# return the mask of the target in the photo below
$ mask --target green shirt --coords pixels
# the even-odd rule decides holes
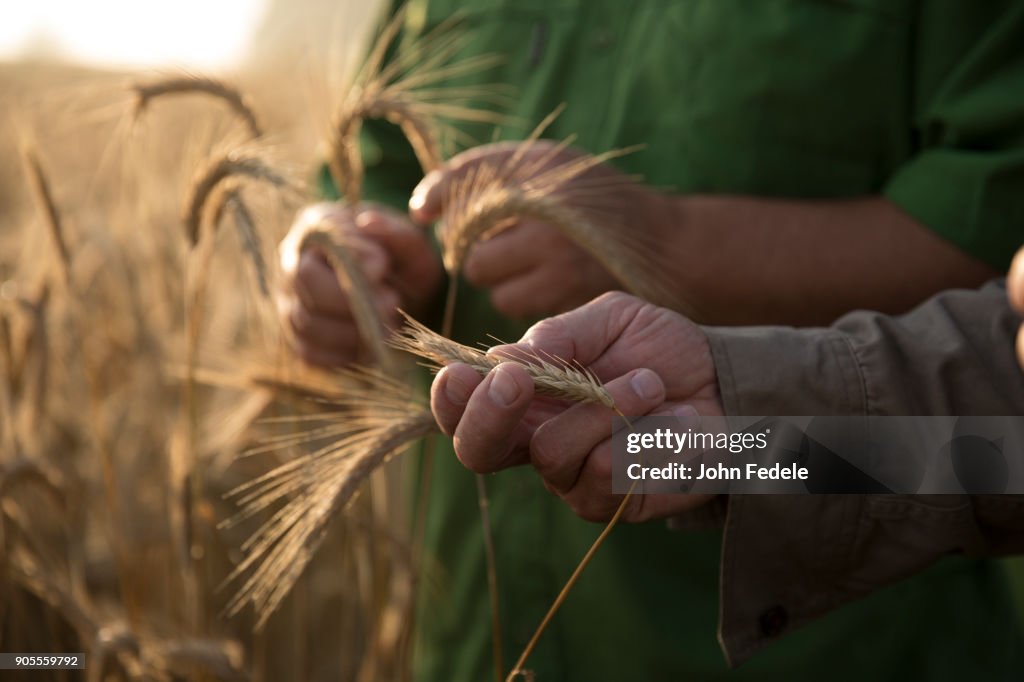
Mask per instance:
[[[1000,269],[1006,266],[1024,231],[1020,192],[1024,179],[1024,3],[1005,1],[883,0],[411,0],[405,35],[418,35],[460,10],[472,34],[465,53],[498,52],[506,58],[499,68],[468,81],[510,83],[518,89],[511,112],[518,124],[505,127],[500,137],[519,140],[562,101],[569,105],[545,136],[578,135],[578,147],[594,152],[641,143],[647,148],[615,162],[621,169],[673,191],[809,198],[884,194],[933,231]],[[677,532],[658,522],[617,528],[575,588],[529,662],[540,682],[561,680],[854,679],[1006,679],[1024,670],[1024,650],[1001,571],[995,562],[948,558],[926,572],[835,611],[782,637],[735,671],[728,669],[716,639],[721,531]],[[423,582],[415,666],[418,680],[490,680],[490,626],[479,516],[473,479],[443,442],[436,455],[427,532],[427,549],[436,561]],[[488,477],[497,549],[506,665],[515,659],[564,582],[602,527],[578,519],[544,489],[531,469],[522,468]],[[383,123],[366,127],[367,198],[403,206],[421,173],[397,130]],[[455,336],[473,344],[489,335],[517,339],[526,326],[505,320],[463,282]],[[467,126],[478,141],[491,140],[490,130]],[[764,636],[779,636],[777,618]]]

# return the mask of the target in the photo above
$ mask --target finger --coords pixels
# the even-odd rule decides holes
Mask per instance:
[[[1008,297],[1012,306],[1019,312],[1024,313],[1024,247],[1017,252],[1013,260],[1007,278],[1007,289]]]
[[[375,292],[374,301],[384,326],[391,330],[400,327],[400,316],[398,311],[401,306],[401,298],[398,292],[394,288],[387,286],[382,286]]]
[[[561,495],[568,494],[577,484],[588,457],[600,444],[612,436],[611,419],[613,414],[607,407],[594,404],[579,404],[552,418],[537,428],[530,443],[531,463],[552,490]],[[660,405],[665,399],[664,384],[657,374],[647,369],[638,369],[608,383],[605,387],[614,400],[618,410],[627,415],[643,415]]]
[[[1024,369],[1024,325],[1022,325],[1018,331],[1016,342],[1016,351],[1019,365]]]
[[[490,352],[513,357],[519,357],[530,354],[558,358],[590,367],[623,333],[646,304],[642,300],[621,292],[609,292],[576,309],[541,321],[531,327],[517,344],[493,347]]]
[[[349,231],[339,235],[341,245],[355,255],[355,261],[359,266],[364,277],[370,284],[376,284],[385,280],[392,270],[391,257],[382,245],[360,233]]]
[[[331,315],[342,316],[351,315],[347,298],[343,292],[335,274],[322,255],[314,251],[308,251],[301,254],[292,287],[294,293],[308,310]]]
[[[338,274],[321,253],[310,249],[300,256],[298,267],[292,286],[295,293],[310,310],[325,314],[340,316],[350,315],[350,306],[347,293],[342,289]],[[364,239],[363,244],[349,243],[349,247],[359,251],[358,258],[364,275],[371,285],[380,285],[384,278],[388,268],[386,255],[380,247]]]
[[[339,346],[333,347],[320,346],[296,337],[292,341],[295,353],[306,363],[320,367],[331,368],[347,366],[353,362],[355,358],[354,352],[347,352]]]
[[[513,435],[530,405],[533,397],[533,382],[524,368],[513,363],[503,363],[490,372],[470,396],[461,419],[455,429],[453,442],[457,456],[467,468],[478,473],[488,473],[522,463],[516,456]]]
[[[425,176],[413,191],[409,201],[409,213],[414,222],[423,225],[436,221],[442,215],[445,194],[453,183],[463,179],[483,163],[499,164],[513,153],[517,147],[517,143],[503,142],[493,144],[481,145],[456,155],[440,168],[432,171]]]
[[[304,207],[298,212],[291,228],[279,246],[279,259],[282,272],[287,280],[293,279],[298,268],[300,255],[299,248],[308,231],[318,226],[323,226],[337,230],[351,229],[352,223],[352,213],[349,207],[340,203],[322,202]]]
[[[623,495],[612,494],[612,480],[613,470],[612,445],[609,440],[605,440],[593,450],[584,462],[576,484],[573,488],[561,494],[563,501],[582,519],[593,522],[603,522],[609,520],[614,514],[621,502]]]
[[[469,251],[462,273],[470,283],[480,288],[491,288],[513,277],[535,268],[538,261],[537,252],[536,232],[530,228],[530,224],[517,222],[501,232],[483,241],[476,243]]]
[[[467,365],[460,363],[455,363],[442,369],[433,380],[431,387],[431,409],[438,424],[444,434],[450,436],[454,434],[472,393],[484,379],[477,372]]]
[[[295,335],[308,343],[327,348],[336,347],[342,350],[351,350],[358,345],[359,336],[355,323],[349,318],[341,318],[310,311],[299,301],[295,300],[289,309],[287,318],[290,326]]]
[[[360,233],[382,246],[393,258],[403,261],[420,254],[426,244],[426,235],[423,229],[410,223],[405,217],[388,209],[371,206],[360,211],[355,220]]]
[[[579,516],[585,520],[595,522],[601,522],[609,520],[617,510],[624,496],[620,494],[613,494],[614,459],[613,446],[611,439],[606,439],[591,452],[584,463],[575,486],[562,495],[564,501]],[[692,419],[698,416],[697,410],[691,404],[663,403],[649,413],[652,416],[660,416]],[[650,496],[637,494],[623,512],[622,520],[629,522],[647,520],[645,515],[651,511],[644,504]],[[686,423],[694,425],[692,421]]]
[[[522,319],[543,315],[557,309],[564,293],[560,285],[564,279],[547,267],[538,269],[530,270],[499,285],[490,293],[493,307],[507,317]]]

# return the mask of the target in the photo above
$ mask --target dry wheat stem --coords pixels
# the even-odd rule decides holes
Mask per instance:
[[[184,204],[182,218],[184,222],[186,235],[193,246],[199,241],[204,206],[218,184],[232,177],[243,177],[266,182],[275,187],[287,191],[294,191],[295,189],[290,179],[272,167],[256,153],[244,150],[235,149],[224,152],[215,156],[199,169],[190,187]]]
[[[536,392],[540,395],[576,402],[591,402],[614,408],[614,401],[602,384],[588,369],[561,363],[558,358],[523,353],[516,357],[498,356],[460,344],[434,332],[403,312],[406,325],[389,343],[395,348],[423,358],[436,368],[457,362],[467,364],[483,376],[504,362],[513,362],[524,367],[533,380]]]
[[[34,149],[27,147],[22,150],[22,156],[30,186],[37,203],[43,214],[57,257],[57,261],[62,281],[66,286],[70,286],[71,278],[71,255],[66,242],[64,226],[58,209],[54,200],[51,188]]]
[[[136,96],[134,107],[136,118],[154,100],[168,95],[199,93],[222,99],[245,124],[252,138],[261,137],[262,131],[249,98],[236,87],[216,78],[196,75],[186,75],[184,76],[174,76],[153,81],[132,83],[131,88]]]
[[[391,369],[392,363],[385,340],[385,327],[375,303],[372,289],[366,278],[359,261],[336,233],[326,226],[319,226],[309,230],[303,235],[298,247],[300,254],[309,249],[315,249],[323,254],[329,262],[342,289],[346,294],[360,336],[372,352],[376,363],[382,368]]]
[[[540,638],[571,591],[584,571],[619,521],[632,496],[636,485],[635,481],[620,503],[610,520],[579,563],[547,612],[507,677],[505,682],[515,682],[517,677],[522,676],[526,679],[533,679],[532,673],[524,668],[525,664],[534,650]]]

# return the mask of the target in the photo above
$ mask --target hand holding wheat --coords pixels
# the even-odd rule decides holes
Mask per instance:
[[[577,151],[564,142],[537,139],[540,129],[524,142],[489,144],[461,153],[423,179],[410,200],[410,217],[423,224],[442,218],[438,231],[448,272],[461,272],[474,285],[490,290],[493,304],[503,314],[519,318],[552,315],[574,308],[607,291],[624,288],[659,303],[673,305],[677,302],[662,285],[673,265],[661,255],[667,232],[676,226],[662,225],[664,197],[611,167],[607,162],[629,150],[619,151],[593,156]]]
[[[441,429],[454,437],[456,453],[466,466],[480,473],[528,463],[535,468],[548,487],[583,518],[596,521],[611,519],[623,497],[611,494],[611,410],[599,403],[570,404],[536,397],[532,381],[523,366],[504,362],[484,378],[464,364],[449,365],[433,382],[430,404]],[[601,379],[619,411],[629,416],[685,410],[703,415],[722,415],[713,360],[702,329],[681,316],[622,293],[613,293],[575,310],[535,325],[519,344],[491,349],[491,355],[558,357],[587,367]],[[624,511],[623,520],[640,521],[672,515],[706,502],[706,496],[649,496],[635,499]]]
[[[352,255],[358,260],[370,290],[368,294],[384,323],[390,326],[397,324],[397,307],[421,311],[438,288],[441,278],[440,265],[424,233],[395,211],[382,207],[367,205],[354,209],[338,204],[323,203],[310,206],[301,211],[279,249],[283,278],[278,300],[278,310],[283,322],[292,332],[297,352],[305,361],[322,366],[342,366],[352,364],[365,355],[350,299],[342,289],[324,254],[315,249],[299,250],[303,237],[314,225],[326,227],[347,244]]]

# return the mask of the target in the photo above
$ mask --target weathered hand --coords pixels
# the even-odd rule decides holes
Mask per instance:
[[[525,370],[513,363],[503,363],[482,380],[468,365],[451,365],[439,374],[432,385],[431,405],[438,423],[453,438],[457,455],[468,468],[481,473],[529,463],[537,470],[551,491],[560,496],[578,515],[589,520],[606,520],[612,516],[622,497],[611,494],[611,409],[592,404],[572,405],[534,395],[533,384]],[[722,415],[713,360],[704,331],[682,316],[615,291],[571,312],[537,323],[518,344],[496,348],[492,352],[513,356],[525,350],[576,362],[591,369],[605,383],[619,410],[630,416],[650,414]],[[624,513],[624,521],[640,521],[676,514],[708,501],[708,496],[648,495],[635,497]]]
[[[307,362],[323,366],[340,366],[358,361],[364,352],[348,299],[323,255],[312,250],[299,255],[296,247],[309,226],[325,224],[344,234],[347,244],[358,253],[366,278],[373,289],[375,301],[386,324],[397,324],[396,308],[400,306],[416,314],[422,310],[439,287],[442,267],[425,233],[399,212],[384,207],[365,204],[355,209],[340,204],[320,203],[301,210],[279,249],[283,278],[278,297],[278,309],[283,323],[291,328],[296,352]]]

